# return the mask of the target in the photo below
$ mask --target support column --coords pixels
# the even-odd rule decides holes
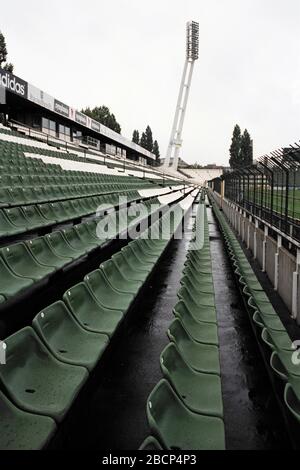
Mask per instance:
[[[296,267],[296,271],[293,274],[293,280],[292,301],[292,317],[297,320],[298,326],[300,323],[300,316],[299,299],[298,301],[299,294],[298,290],[299,278],[300,257],[300,249],[297,249]]]
[[[275,255],[275,274],[274,279],[275,277],[274,284],[274,290],[277,291],[278,291],[279,273],[279,253],[282,246],[282,238],[279,234],[278,236],[277,243],[277,252]]]

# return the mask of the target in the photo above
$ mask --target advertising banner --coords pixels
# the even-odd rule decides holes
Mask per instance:
[[[59,114],[65,117],[69,118],[70,116],[70,110],[69,106],[68,106],[61,102],[55,99],[54,102],[54,111]]]
[[[15,76],[1,69],[0,70],[0,86],[1,86],[5,88],[11,92],[22,97],[26,99],[27,98],[28,90],[28,83],[18,77]]]
[[[28,85],[28,100],[33,102],[39,105],[52,111],[54,111],[54,98],[35,87],[29,84]]]

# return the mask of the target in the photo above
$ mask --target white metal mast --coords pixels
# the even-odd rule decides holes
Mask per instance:
[[[187,36],[186,57],[180,88],[176,109],[170,140],[164,165],[167,169],[170,165],[172,159],[173,161],[172,167],[176,170],[178,169],[179,156],[182,145],[182,133],[184,122],[191,84],[194,66],[194,62],[199,58],[199,24],[193,21],[187,22]]]

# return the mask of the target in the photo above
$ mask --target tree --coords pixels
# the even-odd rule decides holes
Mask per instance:
[[[146,129],[146,147],[144,148],[150,152],[154,151],[153,150],[153,138],[152,131],[149,125],[148,125]]]
[[[154,142],[152,151],[155,156],[156,156],[156,160],[159,160],[160,156],[160,152],[159,147],[157,140],[154,141]]]
[[[242,167],[246,167],[251,165],[253,162],[253,147],[251,138],[249,133],[246,128],[241,139],[240,158],[240,162]]]
[[[121,127],[119,123],[117,121],[114,114],[110,112],[109,108],[108,107],[103,105],[104,106],[96,107],[92,110],[89,108],[84,109],[86,110],[82,110],[82,112],[91,118],[109,128],[120,134],[121,132]]]
[[[9,72],[12,73],[14,68],[13,64],[9,63],[7,63],[7,55],[8,55],[6,43],[4,36],[0,31],[0,67]]]
[[[230,162],[230,167],[234,169],[240,167],[241,140],[241,130],[239,126],[240,125],[236,125],[234,129],[233,134],[232,141],[230,149],[230,159],[229,164]]]
[[[139,145],[144,148],[146,149],[147,139],[147,137],[145,132],[143,132],[140,140],[140,144]]]
[[[140,142],[139,132],[138,130],[134,130],[133,133],[132,142],[136,143],[137,144],[141,143]]]

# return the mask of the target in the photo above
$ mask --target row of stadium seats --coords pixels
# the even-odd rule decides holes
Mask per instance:
[[[162,204],[155,198],[142,204],[143,210],[139,218],[127,214],[127,210],[112,213],[102,218],[93,219],[71,227],[50,233],[42,237],[31,239],[25,242],[20,242],[0,249],[0,304],[16,296],[36,283],[47,280],[51,276],[71,263],[100,248],[109,240],[113,240],[123,232],[130,229],[132,225],[136,225],[159,209]],[[108,226],[106,233],[97,233],[97,228],[100,221],[103,227]],[[140,204],[135,206],[138,214]]]
[[[221,388],[218,334],[210,251],[208,224],[204,202],[202,198],[197,214],[194,237],[191,242],[181,282],[182,286],[178,294],[179,302],[174,309],[175,319],[168,331],[170,343],[161,354],[160,363],[164,379],[160,381],[148,398],[147,407],[148,422],[155,438],[151,437],[144,442],[140,449],[195,450],[217,450],[225,448],[222,393]]]
[[[50,157],[65,160],[69,160],[82,163],[84,160],[80,157],[78,155],[66,152],[62,152],[58,150],[52,150],[51,147],[46,145],[40,146],[25,145],[17,142],[13,142],[0,139],[0,167],[3,165],[11,167],[6,171],[10,174],[10,170],[14,175],[14,168],[24,166],[35,169],[37,162],[43,162],[39,157],[42,156]],[[169,185],[180,184],[180,181],[169,178],[165,178],[163,183]],[[162,181],[163,177],[162,175],[161,178],[153,179],[149,178],[149,181],[157,184]],[[103,163],[93,159],[90,161],[94,164],[99,165],[99,168],[103,167]],[[31,154],[36,154],[38,158],[24,157],[24,152]],[[51,164],[53,169],[56,165]],[[134,178],[139,179],[136,177],[129,176],[134,179]],[[44,172],[42,168],[40,172]],[[33,172],[29,172],[30,175]],[[112,176],[118,176],[117,174]],[[0,134],[1,136],[1,129]]]
[[[51,226],[90,216],[96,213],[99,208],[105,206],[106,211],[107,209],[119,206],[119,197],[126,197],[126,202],[131,203],[142,198],[137,191],[129,191],[127,192],[121,192],[103,196],[76,198],[60,202],[6,208],[0,209],[0,238],[7,237]]]
[[[107,347],[117,327],[136,298],[164,252],[170,240],[164,238],[163,224],[168,212],[149,229],[159,236],[154,239],[139,238],[131,242],[109,260],[101,264],[97,270],[85,276],[84,281],[66,292],[62,301],[57,302],[44,309],[33,320],[32,325],[24,328],[6,339],[3,345],[6,351],[6,366],[0,368],[0,407],[1,411],[0,428],[0,449],[39,449],[45,447],[55,432],[58,424],[63,420],[78,394]],[[174,219],[171,236],[175,231],[183,217],[180,209]]]
[[[286,329],[266,294],[251,266],[233,231],[230,227],[225,218],[216,205],[212,200],[214,211],[218,219],[234,266],[235,272],[243,293],[247,301],[253,322],[258,329],[260,336],[267,347],[270,364],[272,370],[277,377],[281,379],[284,386],[284,401],[287,407],[299,423],[300,421],[300,365],[298,360],[294,361],[293,356],[298,354]]]

